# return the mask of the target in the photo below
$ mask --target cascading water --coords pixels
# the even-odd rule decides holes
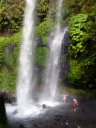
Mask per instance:
[[[16,113],[15,116],[18,117],[25,117],[30,115],[34,116],[39,114],[41,111],[41,107],[38,107],[36,103],[33,102],[32,93],[32,92],[34,89],[35,84],[34,75],[33,66],[34,56],[35,42],[33,40],[34,31],[33,33],[34,23],[34,12],[36,0],[26,0],[26,7],[24,21],[23,39],[20,48],[19,63],[19,67],[17,83],[17,103],[13,105],[9,104],[6,104],[6,111],[9,116],[9,117],[14,116],[14,113]]]
[[[36,0],[26,0],[26,6],[24,22],[23,39],[23,40],[21,44],[20,50],[19,63],[19,69],[17,85],[17,101],[18,107],[20,107],[20,109],[23,109],[27,104],[27,108],[30,103],[31,97],[30,90],[33,85],[34,87],[34,83],[32,78],[33,76],[33,59],[34,47],[33,34],[34,21],[34,17],[33,13],[35,8],[35,4]]]
[[[47,102],[50,101],[54,101],[55,96],[56,94],[58,82],[59,76],[60,66],[59,61],[60,63],[60,57],[62,42],[65,34],[67,30],[67,28],[64,29],[64,31],[61,31],[60,22],[61,22],[60,17],[61,19],[61,8],[63,0],[58,0],[58,4],[57,2],[58,7],[57,18],[57,22],[55,27],[56,27],[54,34],[54,38],[51,38],[49,41],[49,46],[50,50],[48,63],[45,71],[44,85],[45,85],[42,97],[40,98],[45,101],[47,100]]]
[[[32,91],[35,85],[33,66],[34,56],[35,43],[33,40],[34,31],[33,33],[34,23],[34,12],[36,0],[26,0],[26,7],[24,21],[23,39],[20,47],[19,66],[18,76],[17,85],[17,103],[13,105],[9,104],[6,104],[6,111],[8,115],[9,113],[9,117],[14,116],[14,112],[15,114],[16,115],[22,117],[22,113],[26,118],[26,115],[37,115],[42,112],[42,107],[39,106],[42,105],[42,102],[34,103],[32,99]],[[61,11],[61,7],[63,0],[58,0],[58,6],[57,19],[56,28],[54,34],[54,38],[52,38],[51,37],[49,46],[50,48],[50,52],[49,57],[48,64],[46,68],[46,72],[44,85],[47,86],[44,88],[43,95],[44,100],[47,100],[47,97],[49,102],[48,105],[50,106],[54,106],[58,104],[56,102],[52,103],[50,102],[52,98],[52,102],[53,102],[56,92],[58,83],[59,75],[59,66],[61,49],[62,41],[63,40],[66,29],[63,30],[65,31],[61,31],[60,24]]]

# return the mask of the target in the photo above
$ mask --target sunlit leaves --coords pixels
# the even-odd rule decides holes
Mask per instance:
[[[47,41],[47,37],[52,30],[54,26],[54,25],[53,21],[49,19],[45,19],[45,21],[40,24],[39,25],[36,29],[36,31],[37,35],[41,37],[42,44],[46,44]]]
[[[9,31],[15,32],[19,30],[20,30],[20,28],[22,24],[23,19],[24,7],[24,1],[22,0],[4,0],[0,1],[0,32],[4,32]]]
[[[92,24],[92,22],[90,21],[88,21],[88,15],[84,14],[79,14],[71,18],[69,26],[69,31],[71,39],[71,42],[70,49],[74,51],[70,52],[76,57],[79,56],[77,55],[86,51],[86,42],[90,37],[89,29],[90,31]]]
[[[68,76],[70,83],[75,84],[76,86],[76,81],[78,82],[79,88],[82,85],[86,87],[93,88],[94,88],[96,70],[93,70],[96,68],[95,64],[96,60],[96,28],[94,26],[96,25],[95,18],[95,17],[88,16],[87,14],[78,14],[78,15],[71,17],[69,25],[70,43],[69,47],[70,63],[70,74],[69,72]]]
[[[44,47],[38,47],[36,51],[36,58],[35,56],[36,61],[35,59],[36,63],[37,64],[43,67],[44,66],[46,66],[47,62],[48,54],[49,50],[48,52],[48,48]]]

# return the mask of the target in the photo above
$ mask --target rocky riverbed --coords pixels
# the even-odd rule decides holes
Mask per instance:
[[[79,104],[75,113],[74,111],[73,113],[72,108],[72,100],[70,97],[69,100],[64,104],[62,103],[61,105],[54,107],[47,107],[45,113],[42,113],[37,116],[33,117],[30,116],[30,117],[18,119],[14,118],[8,117],[8,120],[10,128],[96,128],[96,106],[95,101],[79,101]]]

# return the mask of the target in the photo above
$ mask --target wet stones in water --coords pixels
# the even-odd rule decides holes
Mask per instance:
[[[22,124],[18,127],[21,128],[25,128]]]
[[[46,105],[44,103],[42,106],[43,109],[46,109]]]
[[[68,119],[65,123],[66,126],[70,125],[69,124]]]
[[[85,109],[84,108],[81,110],[84,114],[85,113]]]
[[[33,126],[34,128],[38,128],[38,125],[37,124],[33,124]]]
[[[60,115],[55,115],[55,119],[56,121],[60,121],[62,118],[62,116]]]
[[[13,115],[17,114],[17,113],[16,109],[13,113]]]
[[[79,125],[77,125],[77,128],[81,128],[81,126]]]

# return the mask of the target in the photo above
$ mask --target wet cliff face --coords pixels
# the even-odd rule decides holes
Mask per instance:
[[[62,55],[65,54],[69,53],[68,52],[68,47],[70,43],[69,40],[69,32],[66,32],[66,33],[63,39],[62,47],[61,51]]]
[[[68,51],[68,47],[70,43],[69,38],[70,40],[69,36],[69,32],[66,32],[66,34],[63,40],[61,52],[61,66],[60,77],[63,83],[64,82],[67,80],[67,74],[69,71],[69,60]]]
[[[3,102],[8,103],[12,103],[16,101],[15,94],[14,92],[10,91],[1,91],[0,89],[0,98],[3,105]]]

